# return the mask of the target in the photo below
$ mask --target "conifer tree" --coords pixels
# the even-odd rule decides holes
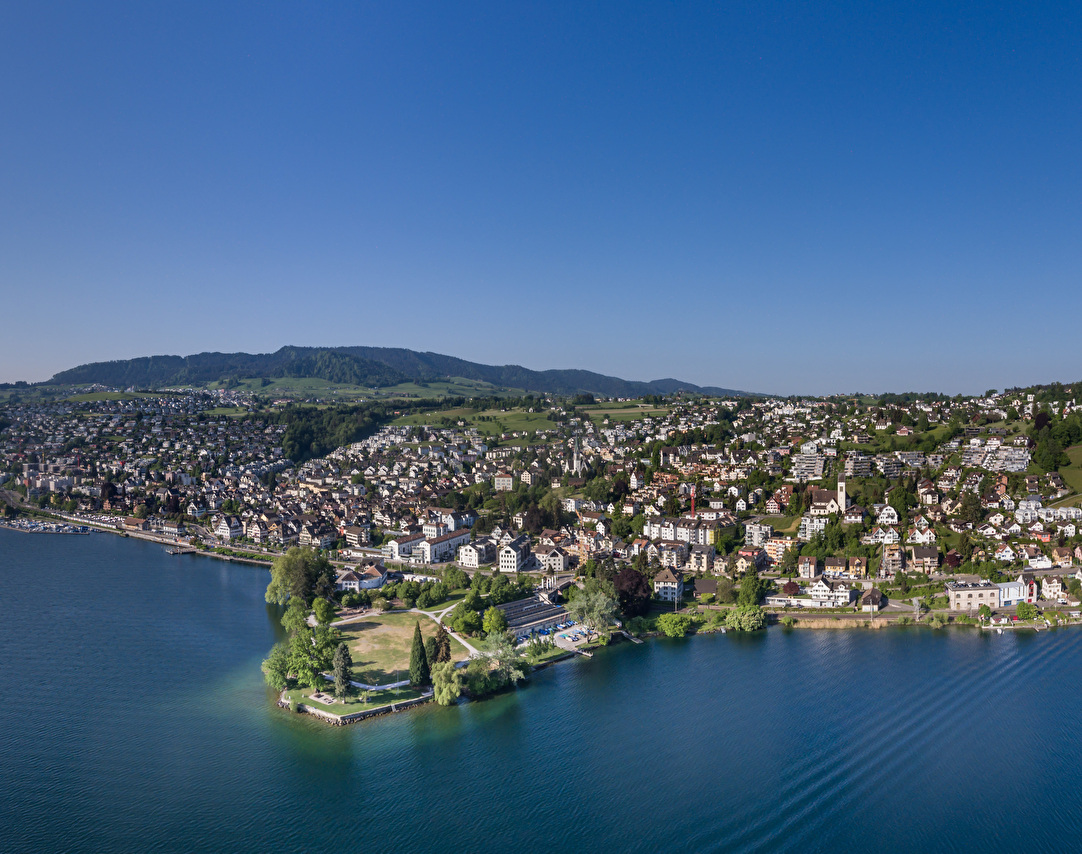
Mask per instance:
[[[333,660],[334,690],[336,697],[341,698],[347,696],[352,690],[351,680],[352,658],[346,643],[341,641],[336,649]]]
[[[451,649],[450,636],[442,623],[438,627],[435,637],[436,643],[436,653],[434,663],[439,662],[447,662],[451,660]]]
[[[426,656],[419,622],[416,622],[410,657],[410,684],[415,687],[428,684],[430,680],[430,672],[429,663]]]

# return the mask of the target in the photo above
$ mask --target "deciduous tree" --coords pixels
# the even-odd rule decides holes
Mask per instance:
[[[432,681],[435,700],[438,704],[448,706],[454,704],[461,694],[464,684],[464,678],[461,672],[449,660],[435,663],[432,669]]]
[[[645,575],[630,566],[625,566],[616,575],[613,580],[616,596],[621,612],[628,617],[641,616],[645,614],[649,606],[652,591],[649,583]]]
[[[501,633],[505,631],[508,627],[508,622],[505,613],[500,609],[494,606],[490,606],[485,612],[483,620],[483,630],[486,634]]]

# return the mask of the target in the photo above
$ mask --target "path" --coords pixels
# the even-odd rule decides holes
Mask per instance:
[[[381,691],[404,687],[408,687],[410,683],[409,679],[383,685],[371,685],[353,680],[350,681],[350,684],[360,689],[370,691]],[[334,682],[334,676],[323,672],[323,677],[328,681]]]
[[[442,618],[447,614],[454,609],[455,605],[438,612],[433,612],[425,611],[415,608],[409,612],[421,614],[433,620],[438,624],[442,624]],[[481,655],[480,651],[466,641],[464,637],[454,631],[449,627],[445,626],[449,634],[461,643],[470,653],[473,658]]]

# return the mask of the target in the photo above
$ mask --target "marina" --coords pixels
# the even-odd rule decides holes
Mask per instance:
[[[64,523],[54,523],[24,518],[0,521],[0,527],[16,531],[29,533],[66,534],[73,535],[88,535],[92,530],[89,526]]]

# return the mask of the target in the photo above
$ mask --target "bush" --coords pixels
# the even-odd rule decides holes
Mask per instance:
[[[781,621],[782,625],[786,628],[792,628],[796,623],[795,619],[791,616],[785,616]]]
[[[670,613],[661,614],[657,619],[657,625],[659,630],[663,632],[666,636],[674,638],[683,637],[693,628],[695,621],[693,617],[684,614]]]

